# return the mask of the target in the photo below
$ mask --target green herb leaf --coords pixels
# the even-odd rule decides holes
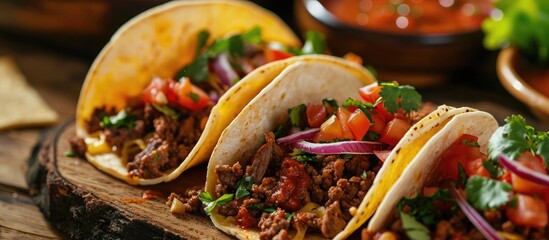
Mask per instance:
[[[441,213],[437,209],[434,205],[435,201],[439,201],[453,203],[455,202],[451,196],[449,189],[441,189],[431,196],[427,197],[420,194],[413,198],[402,198],[400,202],[398,203],[397,208],[399,211],[403,211],[406,206],[410,206],[410,211],[407,213],[409,214],[422,223],[429,226],[435,226],[442,217]]]
[[[319,161],[315,154],[313,154],[297,149],[294,148],[292,153],[290,154],[294,160],[301,162],[317,162]]]
[[[292,218],[294,217],[294,213],[289,214],[291,213],[285,213],[285,219],[289,222],[291,222]]]
[[[225,194],[216,200],[213,200],[213,198],[209,192],[203,192],[198,195],[199,200],[205,205],[204,210],[208,215],[210,214],[213,209],[217,206],[220,206],[225,205],[231,201],[232,200],[233,200],[234,195],[232,194]]]
[[[383,105],[388,111],[392,113],[396,113],[399,109],[403,109],[407,113],[411,112],[419,109],[422,99],[421,95],[417,92],[413,86],[405,85],[398,85],[393,83],[379,82],[382,87],[380,94],[383,100]]]
[[[332,98],[327,98],[322,100],[322,104],[323,104],[325,108],[330,108],[334,109],[334,112],[331,114],[335,114],[336,113],[335,110],[338,109],[339,105],[338,106],[337,100],[336,100]]]
[[[366,170],[363,170],[362,174],[361,175],[362,178],[366,178],[367,177],[367,173]]]
[[[402,226],[406,234],[410,239],[415,240],[424,240],[431,239],[430,234],[430,232],[428,228],[416,220],[414,217],[407,214],[401,211],[400,214],[400,218],[402,222]]]
[[[505,125],[497,129],[490,139],[488,145],[488,151],[491,161],[498,161],[498,155],[504,155],[509,157],[512,159],[517,159],[520,154],[527,151],[531,151],[531,152],[541,156],[544,160],[547,166],[549,166],[549,133],[547,132],[536,131],[532,126],[527,125],[524,118],[519,115],[513,115],[505,119],[506,123]]]
[[[200,99],[199,95],[193,92],[190,92],[186,95],[190,98],[191,98],[194,103],[198,103]]]
[[[172,108],[167,105],[162,105],[152,104],[153,107],[160,112],[169,117],[175,120],[176,120],[181,116],[181,112],[178,111]]]
[[[274,132],[275,138],[276,139],[277,139],[286,135],[292,127],[292,125],[290,121],[289,120],[285,122],[277,127]]]
[[[277,210],[273,207],[268,207],[270,208],[265,208],[264,207],[263,212],[271,214],[272,213],[276,211]]]
[[[305,35],[305,39],[306,39],[305,43],[302,49],[302,54],[323,54],[327,51],[327,46],[326,41],[324,37],[321,33],[313,31],[307,31]]]
[[[496,208],[505,205],[510,199],[510,192],[512,189],[512,185],[499,181],[479,176],[474,176],[469,178],[465,187],[467,194],[467,201],[476,209],[482,211],[486,210],[490,208]]]
[[[243,178],[237,183],[236,198],[236,199],[240,199],[246,197],[250,195],[250,190],[252,186],[254,181],[252,177],[251,176],[247,176]]]
[[[483,164],[483,166],[488,172],[492,178],[496,178],[500,177],[503,173],[503,169],[499,168],[499,166],[498,162],[490,160],[484,160],[482,164]]]
[[[243,39],[245,43],[258,44],[262,43],[263,41],[261,35],[261,29],[258,27],[254,27],[249,31],[245,33],[242,34],[242,39]]]
[[[65,151],[64,154],[66,157],[76,157],[77,155],[75,151]]]
[[[204,48],[210,35],[208,31],[204,30],[202,31],[200,31],[198,35],[198,40],[195,56],[199,56],[200,54]]]
[[[105,128],[124,128],[133,129],[135,125],[136,117],[128,114],[127,113],[123,108],[117,115],[111,116],[103,115],[102,118],[101,116],[102,120],[99,125]]]
[[[467,139],[463,139],[462,144],[470,147],[475,147],[480,148],[480,144],[478,142],[471,139],[465,138]]]
[[[306,105],[304,104],[300,104],[288,110],[289,118],[292,126],[301,128],[305,126],[305,118],[304,120],[306,109]]]
[[[345,108],[349,108],[350,106],[354,106],[361,110],[367,117],[372,124],[373,124],[373,120],[371,114],[372,109],[375,107],[374,105],[368,102],[363,102],[356,100],[353,98],[349,97],[343,102],[342,106]]]
[[[178,79],[185,77],[189,78],[194,83],[201,83],[207,81],[209,77],[208,62],[209,59],[207,53],[203,53],[197,57],[192,63],[184,67],[177,73],[175,78]]]
[[[549,1],[543,0],[522,0],[518,1],[506,0],[496,0],[494,6],[502,12],[498,15],[483,21],[482,28],[486,34],[484,40],[484,47],[494,50],[509,45],[513,45],[519,48],[520,51],[541,64],[545,64],[549,62]]]
[[[458,163],[458,182],[460,185],[462,187],[466,185],[468,177],[466,172],[464,168],[461,163]]]

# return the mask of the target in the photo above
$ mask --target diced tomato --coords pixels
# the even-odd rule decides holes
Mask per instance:
[[[387,159],[391,152],[391,150],[374,150],[373,152],[374,154],[380,161],[385,162],[386,158]]]
[[[251,227],[257,226],[257,219],[252,216],[246,207],[242,206],[241,206],[238,211],[236,218],[237,225],[241,228],[244,229],[253,228]]]
[[[207,106],[210,102],[209,96],[201,89],[193,85],[188,78],[182,78],[180,82],[176,82],[173,87],[178,100],[179,105],[185,108],[192,110],[198,110],[202,109]]]
[[[545,204],[547,209],[549,209],[549,191],[547,191],[543,194],[542,198],[543,197]]]
[[[319,133],[317,133],[313,139],[314,142],[329,142],[335,139],[336,138],[340,139],[343,134],[340,121],[339,120],[336,115],[332,115],[331,117],[322,124],[320,128],[321,128]]]
[[[163,104],[167,104],[167,99],[165,93],[166,93],[167,85],[167,81],[165,81],[159,78],[153,78],[151,82],[145,89],[142,94],[142,98],[145,103]],[[164,98],[161,98],[163,97],[158,95],[160,94],[164,94]]]
[[[342,137],[339,139],[346,139],[353,140],[355,139],[352,133],[350,128],[348,127],[347,123],[351,113],[350,111],[344,108],[340,107],[337,112],[337,116],[340,122],[342,129]]]
[[[384,107],[382,103],[379,104],[375,106],[377,107],[374,108],[374,112],[378,113],[377,114],[383,121],[388,122],[395,118],[395,114],[393,114],[387,111]],[[402,118],[400,119],[404,119],[406,118]]]
[[[511,174],[512,175],[510,171],[507,171],[499,177],[498,180],[509,184],[512,184],[512,178]]]
[[[387,123],[384,130],[382,134],[381,133],[380,141],[389,145],[394,146],[398,143],[409,129],[412,126],[406,121],[401,119],[395,118]]]
[[[549,187],[530,181],[520,177],[513,173],[511,173],[512,179],[513,189],[518,192],[530,194],[536,194],[543,193],[549,190]],[[533,155],[531,152],[525,152],[521,154],[518,159],[517,158],[518,163],[534,171],[542,173],[547,175],[547,171],[544,163],[541,157]]]
[[[438,187],[423,187],[423,196],[428,197],[432,196],[433,195],[440,190],[439,189]]]
[[[292,53],[287,52],[279,50],[267,48],[265,50],[265,60],[266,58],[267,62],[271,62],[285,59],[294,56]]]
[[[458,164],[461,164],[468,176],[477,175],[489,177],[489,174],[482,164],[484,158],[486,157],[480,151],[478,147],[473,146],[467,143],[476,143],[479,139],[475,136],[467,134],[463,134],[447,149],[442,158],[439,168],[439,173],[443,180],[444,179],[457,180],[459,173],[458,168]]]
[[[535,198],[529,195],[517,194],[517,201],[516,208],[509,206],[506,211],[506,215],[514,224],[522,226],[540,228],[545,228],[548,223],[548,211],[546,206],[543,200]]]
[[[379,94],[381,90],[382,87],[377,84],[379,83],[375,82],[374,83],[367,85],[359,89],[359,93],[362,98],[366,101],[371,103],[375,103],[380,96]]]
[[[178,105],[178,95],[176,92],[179,87],[180,89],[180,83],[176,81],[170,80],[168,84],[168,86],[166,90],[166,96],[168,100],[168,103],[172,105]]]
[[[308,103],[306,107],[306,111],[307,119],[309,127],[314,128],[320,127],[325,120],[327,115],[326,109],[323,104],[317,103]]]
[[[347,120],[347,125],[350,129],[354,137],[354,139],[358,140],[362,140],[365,135],[369,129],[371,124],[370,121],[361,109],[356,109],[349,117],[348,122]]]
[[[372,113],[371,115],[373,122],[371,126],[370,125],[370,130],[374,132],[379,135],[383,134],[383,132],[385,128],[387,122],[382,119],[378,114]]]

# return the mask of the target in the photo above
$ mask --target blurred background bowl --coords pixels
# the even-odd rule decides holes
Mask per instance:
[[[525,71],[525,60],[517,49],[512,47],[503,49],[499,54],[496,67],[498,76],[501,83],[509,93],[529,107],[532,113],[541,120],[549,123],[549,98],[538,90],[545,89],[546,92],[549,88],[549,85],[544,84],[540,87],[534,87],[530,84],[533,79],[528,78]],[[539,78],[544,76],[546,84],[549,80],[549,69],[545,68],[545,70],[537,71],[534,74]]]
[[[325,34],[330,48],[334,54],[339,56],[352,52],[362,57],[365,65],[372,65],[377,72],[379,79],[386,81],[397,81],[403,84],[409,84],[421,87],[431,86],[444,82],[450,74],[478,64],[481,60],[484,52],[482,44],[483,34],[479,26],[476,30],[439,34],[423,34],[397,33],[367,29],[348,24],[340,20],[334,15],[318,0],[295,0],[295,15],[298,28],[302,31],[312,30],[319,31]]]

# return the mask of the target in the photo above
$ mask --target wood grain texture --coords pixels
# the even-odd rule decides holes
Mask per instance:
[[[167,198],[157,198],[141,203],[128,203],[123,199],[141,199],[144,190],[157,190],[167,195],[171,192],[183,192],[186,188],[205,183],[205,165],[199,166],[184,174],[173,182],[147,187],[130,186],[99,171],[85,161],[78,158],[71,158],[64,156],[64,152],[71,149],[67,140],[75,134],[74,123],[70,122],[56,130],[52,138],[46,142],[39,154],[38,160],[30,165],[29,177],[31,191],[37,194],[35,199],[47,218],[59,229],[72,238],[81,239],[85,238],[116,239],[122,238],[133,239],[150,239],[154,238],[175,239],[225,239],[230,238],[213,226],[208,218],[189,214],[181,215],[171,214],[165,203]]]

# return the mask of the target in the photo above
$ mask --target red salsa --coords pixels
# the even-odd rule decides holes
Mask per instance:
[[[389,32],[432,34],[449,33],[470,31],[479,29],[483,19],[490,15],[492,0],[320,0],[324,7],[343,22],[363,28]]]

